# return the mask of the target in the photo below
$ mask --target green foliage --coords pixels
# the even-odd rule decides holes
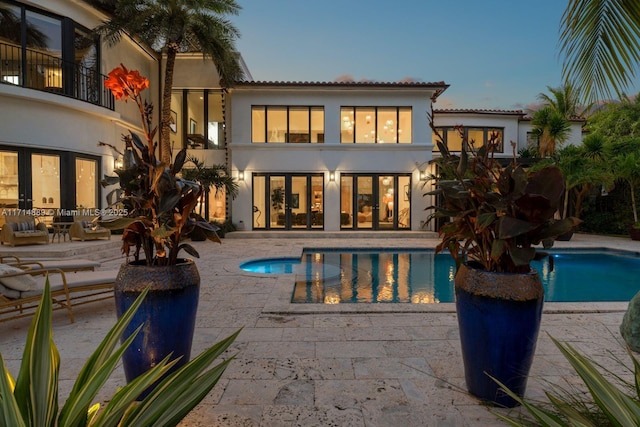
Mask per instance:
[[[636,1],[602,0],[570,0],[562,16],[560,33],[560,50],[564,57],[563,70],[564,79],[573,83],[580,88],[584,99],[591,101],[610,98],[612,93],[619,95],[635,80],[635,72],[640,62],[640,4]]]
[[[436,160],[443,177],[436,180],[436,189],[428,193],[441,201],[440,205],[431,206],[427,209],[433,211],[428,218],[428,222],[441,217],[448,220],[439,230],[441,241],[435,249],[439,252],[447,248],[458,264],[467,261],[475,261],[488,271],[505,272],[530,272],[530,262],[540,257],[534,246],[541,243],[546,248],[551,247],[556,237],[569,231],[580,222],[571,217],[560,220],[553,219],[564,191],[563,177],[560,169],[554,166],[548,166],[535,171],[527,171],[515,162],[504,167],[492,156],[498,144],[497,135],[492,135],[486,145],[477,149],[472,146],[461,131],[462,149],[460,156],[451,155],[430,118],[430,123],[442,156]]]
[[[640,361],[629,351],[629,355],[633,363],[634,381],[623,383],[622,390],[608,378],[616,376],[610,372],[601,373],[597,364],[568,344],[563,344],[551,337],[552,341],[557,346],[587,387],[592,401],[584,401],[571,394],[561,396],[557,393],[545,392],[551,404],[545,406],[528,402],[511,391],[498,381],[494,379],[506,393],[521,404],[535,421],[537,425],[553,427],[568,426],[602,427],[608,425],[616,426],[633,427],[640,425]],[[493,412],[501,419],[513,426],[529,426],[532,422],[500,413]]]
[[[606,142],[610,142],[629,138],[640,137],[640,95],[633,101],[625,97],[619,102],[608,102],[603,109],[591,115],[588,119],[587,128],[590,133],[600,135],[605,138]]]
[[[49,284],[47,280],[40,304],[29,328],[20,370],[15,383],[0,354],[0,426],[76,427],[87,426],[175,426],[205,397],[218,381],[233,357],[227,359],[208,369],[233,342],[241,330],[219,342],[164,379],[141,401],[136,400],[139,395],[162,377],[177,360],[170,361],[168,357],[124,387],[119,388],[104,407],[91,403],[118,364],[123,353],[140,330],[142,325],[118,347],[121,336],[148,292],[144,291],[116,323],[82,368],[63,407],[58,409],[58,378],[60,358],[52,336],[52,303]]]

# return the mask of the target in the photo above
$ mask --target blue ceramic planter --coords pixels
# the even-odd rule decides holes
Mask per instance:
[[[130,264],[122,264],[114,286],[117,315],[119,317],[126,311],[145,288],[150,286],[150,291],[123,335],[123,341],[141,325],[145,325],[123,355],[123,364],[127,381],[131,381],[154,366],[172,352],[172,359],[182,356],[178,363],[172,367],[168,374],[178,369],[189,361],[194,330],[199,294],[200,277],[195,264],[191,259],[172,266],[153,266]],[[144,396],[151,390],[147,390],[140,398]]]
[[[495,273],[471,268],[463,264],[457,274],[455,282],[456,304],[465,372],[465,378],[468,391],[482,400],[495,405],[509,407],[518,406],[517,402],[500,390],[498,385],[486,374],[496,378],[519,396],[524,396],[529,372],[533,360],[541,318],[544,294],[542,284],[536,271],[526,274]]]

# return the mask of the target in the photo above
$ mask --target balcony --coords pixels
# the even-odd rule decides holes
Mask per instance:
[[[64,61],[60,58],[36,50],[26,49],[10,44],[0,43],[0,83],[48,92],[75,99],[114,110],[114,99],[112,94],[104,85],[107,76],[97,73],[95,69],[71,62]]]

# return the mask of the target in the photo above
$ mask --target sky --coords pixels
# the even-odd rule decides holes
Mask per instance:
[[[348,78],[358,81],[396,82],[409,79],[422,82],[444,82],[451,85],[438,99],[434,107],[440,109],[526,109],[539,103],[538,93],[549,93],[547,87],[561,87],[562,64],[559,54],[559,35],[560,21],[567,2],[562,0],[539,0],[532,2],[515,0],[236,0],[242,8],[239,15],[229,18],[241,33],[237,45],[255,81],[301,81],[328,82]]]

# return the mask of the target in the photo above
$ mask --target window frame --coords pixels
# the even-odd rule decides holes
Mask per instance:
[[[401,106],[397,105],[383,106],[360,106],[346,105],[340,107],[340,144],[412,144],[413,110],[413,106]],[[382,123],[379,119],[381,113],[387,115],[391,112],[388,110],[395,110],[395,135],[392,140],[382,140],[381,132],[385,132],[387,123]],[[365,140],[362,138],[358,138],[358,116],[363,114],[367,117],[365,126],[372,128],[364,137],[368,139],[368,135],[373,132],[372,140]],[[408,113],[410,130],[401,129],[399,125],[401,118],[401,112]],[[344,135],[345,129],[350,136],[347,141]],[[351,121],[347,120],[349,115],[352,119]]]
[[[285,143],[320,144],[324,143],[325,127],[325,107],[322,105],[251,105],[251,143],[261,144],[262,143],[280,144]],[[276,110],[285,111],[286,128],[284,131],[284,140],[280,141],[269,141],[268,137],[270,128],[269,110],[270,108],[274,114]],[[308,127],[306,134],[301,133],[291,133],[291,116],[292,112],[300,113],[301,110],[306,110]],[[257,138],[256,133],[260,129],[256,129],[254,119],[254,112],[262,112],[264,119],[264,128],[262,132],[262,138]],[[321,129],[314,138],[314,114],[321,113],[322,117],[315,120],[320,121]],[[300,136],[293,139],[292,135]],[[302,138],[305,134],[307,138]]]
[[[483,133],[482,145],[475,144],[474,146],[476,149],[484,146],[487,142],[492,131],[501,131],[501,140],[496,150],[497,153],[504,153],[504,138],[505,128],[498,126],[462,126],[464,133],[464,137],[468,138],[469,130],[479,131],[480,129]],[[454,131],[457,132],[456,127],[458,126],[436,126],[436,129],[440,134],[447,149],[452,152],[460,152],[461,150],[450,149],[448,142],[448,132]],[[433,151],[439,152],[438,146],[434,144]]]

